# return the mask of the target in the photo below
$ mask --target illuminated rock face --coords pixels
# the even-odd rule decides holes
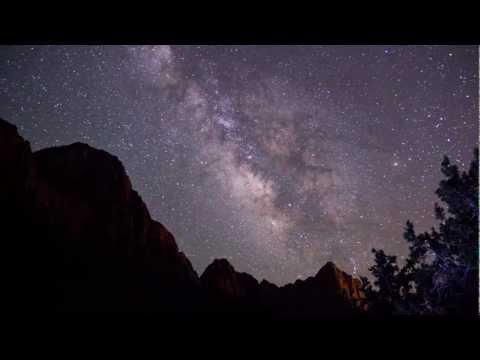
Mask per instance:
[[[316,276],[319,282],[329,285],[332,289],[332,290],[345,297],[354,301],[358,301],[363,300],[365,296],[362,290],[362,285],[360,280],[352,277],[352,276],[337,268],[332,262],[328,262],[319,272]]]
[[[237,272],[226,259],[215,259],[206,269],[200,278],[202,285],[214,302],[219,303],[245,304],[249,306],[255,304],[277,316],[284,317],[294,317],[338,316],[358,314],[362,313],[361,302],[365,297],[361,289],[361,282],[339,269],[331,262],[327,263],[315,276],[279,287],[263,279],[260,283],[249,274]]]

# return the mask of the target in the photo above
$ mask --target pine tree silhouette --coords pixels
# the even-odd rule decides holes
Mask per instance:
[[[367,296],[367,304],[373,313],[382,314],[435,314],[461,316],[477,316],[479,312],[478,303],[478,262],[479,258],[478,237],[479,226],[478,221],[479,208],[478,195],[478,178],[479,152],[477,147],[474,152],[474,158],[470,165],[469,171],[460,173],[457,165],[452,165],[448,157],[444,157],[441,167],[445,179],[440,181],[436,194],[446,207],[435,203],[434,209],[436,218],[439,222],[438,230],[433,227],[430,232],[416,234],[412,221],[406,221],[404,236],[409,245],[409,254],[402,269],[398,266],[396,257],[385,254],[383,250],[372,249],[375,255],[375,264],[369,269],[375,279],[372,285],[367,278],[362,278],[365,292]]]

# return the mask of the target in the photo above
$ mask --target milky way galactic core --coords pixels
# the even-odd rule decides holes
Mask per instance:
[[[367,274],[373,260],[371,248],[375,247],[400,256],[406,255],[407,246],[402,237],[405,221],[410,218],[421,232],[434,225],[435,188],[441,179],[440,164],[445,153],[462,169],[468,166],[478,139],[478,47],[470,46],[162,46],[0,46],[0,117],[17,125],[20,134],[31,142],[33,150],[81,141],[114,154],[122,161],[135,189],[139,191],[154,218],[164,224],[174,235],[181,250],[185,252],[199,274],[215,258],[227,258],[237,270],[280,284],[314,275],[329,259],[344,270],[357,276]]]

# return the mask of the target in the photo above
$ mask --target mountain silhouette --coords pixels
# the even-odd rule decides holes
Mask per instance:
[[[15,281],[15,294],[22,309],[36,311],[157,311],[185,316],[189,314],[246,313],[275,318],[303,318],[352,316],[364,313],[360,303],[363,298],[360,281],[345,273],[329,262],[314,276],[280,287],[265,280],[259,282],[250,274],[237,272],[226,259],[215,259],[199,277],[187,257],[179,250],[174,237],[162,224],[152,219],[144,202],[133,188],[123,165],[115,156],[82,143],[49,148],[32,153],[29,143],[19,135],[15,126],[0,119],[0,213],[2,237],[9,246],[8,260],[19,279]]]

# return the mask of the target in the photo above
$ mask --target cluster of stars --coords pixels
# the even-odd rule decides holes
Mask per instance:
[[[478,138],[478,47],[466,46],[158,46],[0,46],[0,117],[16,124],[34,150],[81,141],[110,152],[122,161],[134,186],[147,204],[153,217],[164,224],[175,236],[179,245],[200,273],[214,258],[225,257],[239,270],[281,284],[312,275],[327,261],[332,261],[345,271],[358,275],[367,275],[372,261],[371,247],[404,256],[408,247],[401,239],[405,220],[412,219],[419,230],[426,230],[435,223],[433,214],[434,192],[440,178],[440,163],[445,153],[463,169],[468,165]]]

